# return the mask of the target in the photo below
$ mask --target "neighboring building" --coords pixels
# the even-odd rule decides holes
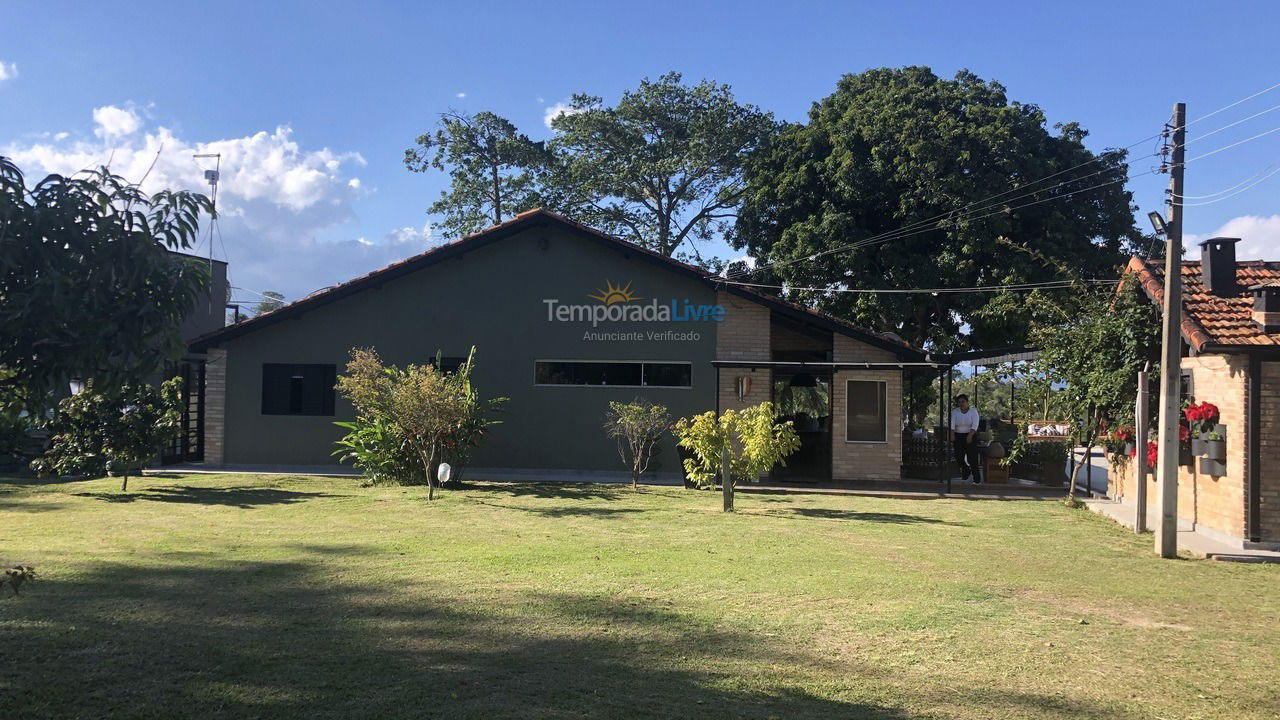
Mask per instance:
[[[177,362],[167,363],[163,371],[164,378],[182,377],[184,384],[183,396],[186,400],[181,432],[162,452],[161,461],[168,464],[180,462],[203,462],[204,429],[205,357],[202,353],[187,353]],[[197,299],[196,306],[180,327],[180,336],[187,342],[220,329],[226,324],[226,313],[230,295],[226,262],[170,251],[172,255],[183,258],[192,258],[210,265],[210,280],[208,292]]]
[[[459,362],[474,345],[479,355],[475,379],[483,397],[509,397],[508,406],[477,452],[468,474],[477,477],[604,477],[624,470],[602,427],[608,401],[646,397],[669,408],[674,417],[775,401],[801,434],[803,446],[776,479],[900,479],[902,446],[903,369],[928,363],[924,354],[893,336],[878,334],[745,288],[726,284],[705,272],[541,210],[533,210],[484,231],[299,300],[270,313],[204,335],[191,344],[192,353],[208,354],[204,460],[208,465],[333,465],[334,442],[344,432],[333,421],[353,418],[352,407],[332,389],[353,347],[375,347],[388,363]],[[673,440],[665,438],[656,475],[677,478],[680,466]]]
[[[1183,301],[1181,374],[1184,398],[1198,402],[1207,401],[1220,407],[1221,423],[1226,426],[1226,461],[1221,465],[1190,458],[1179,470],[1178,517],[1191,522],[1196,530],[1236,545],[1280,546],[1280,262],[1235,260],[1235,238],[1214,238],[1201,243],[1203,260],[1182,262]],[[1128,267],[1154,303],[1164,302],[1164,265],[1134,257]],[[1110,490],[1116,496],[1130,496],[1134,485],[1126,472]],[[1156,498],[1154,480],[1148,479],[1148,498]]]

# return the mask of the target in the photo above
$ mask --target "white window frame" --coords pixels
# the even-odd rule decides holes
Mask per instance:
[[[637,389],[689,390],[693,388],[693,361],[662,359],[635,360],[601,359],[549,359],[541,358],[534,361],[534,387],[557,388],[612,388]],[[608,385],[557,383],[537,383],[537,367],[539,363],[558,363],[624,364],[640,364],[642,384],[644,380],[644,373],[643,364],[658,364],[685,365],[689,366],[690,384],[686,386],[654,385]]]
[[[869,379],[847,378],[844,395],[845,405],[843,409],[845,436],[842,440],[847,444],[863,444],[884,445],[889,443],[889,429],[888,396],[887,391],[888,381]],[[850,397],[849,386],[851,382],[874,383],[883,386],[884,408],[884,417],[883,440],[848,440],[849,428],[849,417]]]

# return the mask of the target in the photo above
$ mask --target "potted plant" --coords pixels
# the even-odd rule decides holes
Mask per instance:
[[[1207,401],[1188,405],[1183,412],[1188,425],[1191,437],[1191,451],[1193,455],[1204,456],[1209,450],[1207,444],[1209,432],[1215,428],[1219,419],[1219,410],[1217,406]]]
[[[1212,430],[1205,434],[1203,442],[1205,451],[1202,455],[1210,460],[1225,461],[1225,436],[1219,429],[1226,429],[1219,425]]]

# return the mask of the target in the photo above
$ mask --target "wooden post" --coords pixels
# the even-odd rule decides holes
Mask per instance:
[[[729,438],[722,453],[721,464],[721,479],[723,495],[723,512],[734,512],[734,506],[733,483],[731,475],[731,471],[730,450],[727,443],[733,440]]]
[[[1147,498],[1146,475],[1148,471],[1146,453],[1146,446],[1149,429],[1148,425],[1149,409],[1149,392],[1148,371],[1144,370],[1138,373],[1138,386],[1134,437],[1135,455],[1133,464],[1135,480],[1135,517],[1134,528],[1136,533],[1146,532]]]

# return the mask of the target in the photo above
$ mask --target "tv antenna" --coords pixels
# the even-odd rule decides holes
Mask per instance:
[[[213,211],[210,225],[209,248],[209,260],[210,272],[212,272],[213,252],[213,239],[214,225],[217,219],[217,192],[220,175],[220,153],[206,153],[202,154],[195,154],[191,157],[198,162],[201,159],[215,159],[215,169],[204,169],[204,178],[209,183],[211,191],[211,203]]]

